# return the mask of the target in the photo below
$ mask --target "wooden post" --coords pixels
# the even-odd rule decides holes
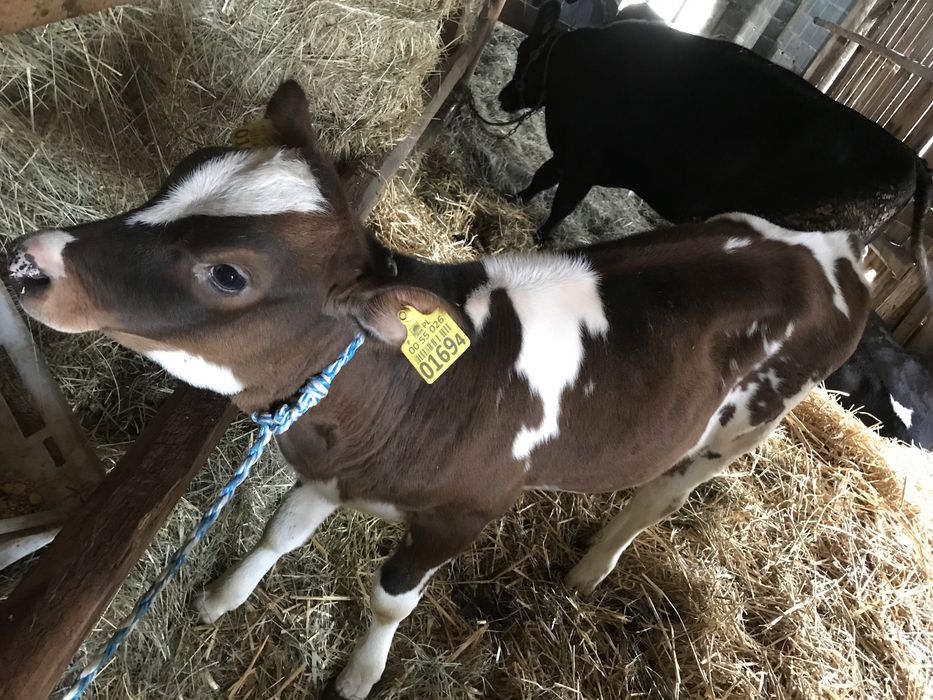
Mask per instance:
[[[226,399],[205,391],[184,387],[173,393],[119,463],[92,494],[84,508],[71,519],[7,599],[0,604],[0,696],[6,700],[37,700],[46,698],[59,681],[62,673],[102,612],[211,451],[236,412]]]
[[[347,185],[348,196],[357,203],[357,211],[364,220],[372,210],[388,182],[418,145],[429,126],[435,121],[444,117],[440,112],[457,85],[471,73],[497,22],[505,0],[492,0],[470,36],[446,63],[433,83],[432,97],[425,106],[423,113],[406,138],[400,143],[384,158],[380,167],[373,173],[363,174]]]
[[[28,28],[38,26],[103,10],[121,4],[126,4],[126,0],[5,0],[0,11],[0,35],[13,33]]]
[[[928,67],[863,36],[842,27],[832,22],[818,18],[813,18],[815,24],[843,37],[895,63],[906,70],[928,81],[933,83],[933,67]]]

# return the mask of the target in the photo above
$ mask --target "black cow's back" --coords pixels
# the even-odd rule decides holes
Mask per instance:
[[[732,43],[685,34],[659,24],[625,21],[600,29],[582,29],[562,35],[552,51],[546,90],[547,135],[550,145],[566,170],[587,169],[597,185],[631,188],[661,214],[674,222],[697,220],[726,211],[749,211],[790,227],[871,229],[878,225],[879,210],[889,217],[912,197],[916,180],[916,156],[894,137],[858,113],[831,100],[796,75]]]

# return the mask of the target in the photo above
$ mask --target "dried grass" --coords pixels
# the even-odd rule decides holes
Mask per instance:
[[[925,497],[933,472],[928,454],[881,441],[823,395],[815,392],[765,445],[697,492],[681,512],[639,537],[595,595],[581,598],[565,590],[560,578],[582,553],[586,539],[625,501],[625,495],[590,497],[545,493],[527,494],[502,521],[491,524],[468,552],[442,571],[396,639],[380,695],[388,698],[437,699],[800,698],[907,699],[933,698],[933,524]],[[133,205],[158,177],[159,164],[218,134],[253,108],[278,78],[261,59],[281,46],[284,57],[325,45],[309,35],[278,41],[255,13],[264,11],[283,36],[292,16],[327,16],[345,6],[322,0],[307,4],[247,3],[225,13],[220,4],[201,4],[172,17],[169,4],[116,12],[1,41],[0,89],[7,102],[0,119],[0,225],[15,235],[39,226],[97,217]],[[283,558],[244,606],[211,627],[196,623],[189,596],[248,550],[293,476],[275,453],[264,458],[200,549],[93,687],[90,696],[104,698],[305,698],[342,664],[363,627],[370,576],[401,531],[358,514],[342,513],[329,520],[310,544]],[[496,193],[521,186],[542,158],[540,123],[514,140],[495,141],[466,114],[404,178],[394,181],[372,218],[380,237],[400,249],[438,260],[460,261],[484,252],[527,246],[543,208],[515,209]],[[90,432],[116,456],[168,388],[163,376],[100,339],[67,339],[39,330],[43,349]],[[249,443],[248,425],[235,423],[124,585],[74,663],[79,667],[124,616],[213,497]],[[561,230],[563,244],[642,227],[642,208],[616,191],[589,198],[585,209]],[[378,114],[356,113],[336,96],[325,134],[337,150],[360,153],[398,138]],[[474,83],[482,106],[501,77],[501,58],[514,48],[515,36],[500,28]],[[425,20],[428,7],[371,0],[355,14],[384,13],[408,23]],[[370,87],[379,77],[349,70],[347,85],[378,104],[386,94]],[[182,71],[194,36],[220,47]],[[340,89],[344,79],[339,71],[314,90]],[[411,104],[400,98],[396,113],[410,115]],[[146,95],[147,113],[127,96]],[[157,55],[177,52],[172,62],[163,65]],[[309,76],[329,65],[322,58]]]

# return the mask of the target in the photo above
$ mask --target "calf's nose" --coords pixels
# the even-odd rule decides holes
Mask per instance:
[[[50,231],[31,236],[23,240],[15,247],[9,263],[9,274],[11,278],[18,281],[35,280],[46,280],[60,278],[65,276],[65,268],[63,252],[67,245],[74,240],[74,236],[63,231]]]

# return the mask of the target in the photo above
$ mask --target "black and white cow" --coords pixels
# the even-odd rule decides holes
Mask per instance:
[[[872,313],[864,333],[855,352],[841,368],[827,378],[825,384],[827,388],[840,393],[838,401],[851,410],[856,411],[866,425],[873,426],[880,420],[880,435],[933,450],[933,358],[923,357],[905,350],[894,338],[877,315]]]

